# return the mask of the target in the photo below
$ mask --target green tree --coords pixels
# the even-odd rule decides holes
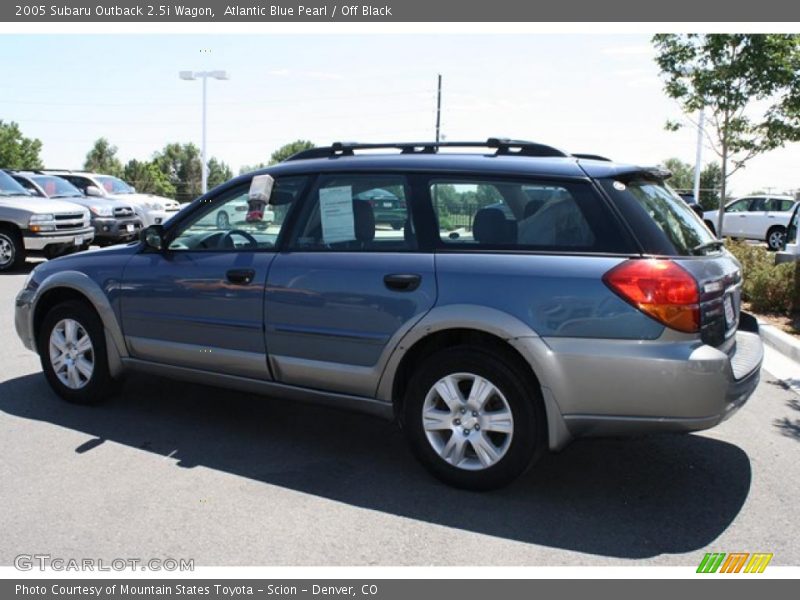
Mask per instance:
[[[255,171],[267,167],[267,163],[260,162],[256,164],[250,165],[244,165],[240,167],[239,171],[239,175],[241,175]]]
[[[302,151],[314,148],[315,146],[312,142],[305,140],[297,140],[284,145],[274,152],[272,154],[270,158],[270,165],[278,163],[283,161],[295,154]]]
[[[233,173],[230,167],[224,162],[212,157],[208,162],[208,169],[207,184],[209,189],[221,184],[229,180],[233,177]]]
[[[700,195],[699,202],[704,210],[715,210],[719,205],[719,190],[721,182],[721,169],[717,163],[710,163],[701,170],[700,179]],[[668,182],[671,187],[679,191],[692,193],[694,188],[694,166],[684,162],[677,158],[671,158],[664,161],[664,165],[672,174]]]
[[[721,197],[725,198],[728,178],[755,156],[782,146],[787,142],[800,140],[800,34],[656,34],[652,40],[657,52],[656,60],[665,82],[664,88],[667,95],[677,100],[685,113],[693,113],[703,108],[708,116],[707,138],[721,161]],[[722,211],[716,229],[721,231]]]
[[[200,150],[193,144],[169,143],[161,151],[156,153],[153,159],[154,163],[176,190],[175,198],[180,202],[188,202],[201,194],[202,183]]]
[[[118,148],[110,143],[104,136],[95,141],[91,149],[87,154],[83,167],[87,171],[116,176],[118,177],[122,175],[123,169],[121,162],[116,156]]]
[[[25,137],[20,130],[17,123],[11,122],[6,123],[0,120],[0,167],[14,169],[38,169],[44,166],[41,160],[40,155],[42,144],[38,139]]]
[[[135,187],[140,192],[145,193],[149,193],[172,198],[176,197],[176,191],[175,187],[168,178],[158,167],[154,162],[140,161],[132,158],[124,167],[123,172],[123,179]]]

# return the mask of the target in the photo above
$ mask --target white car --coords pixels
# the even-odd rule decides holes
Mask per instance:
[[[81,190],[86,196],[97,196],[122,201],[133,206],[137,215],[142,221],[144,227],[156,224],[162,224],[179,211],[182,207],[176,200],[150,194],[137,193],[134,187],[114,176],[75,171],[61,171],[47,170],[48,173],[65,179]]]
[[[759,195],[740,198],[728,203],[725,207],[723,226],[721,234],[717,234],[718,210],[704,212],[703,217],[704,221],[711,231],[720,237],[729,237],[763,241],[767,243],[770,250],[776,251],[781,249],[785,241],[787,230],[792,213],[797,202],[792,196],[763,196]]]
[[[798,203],[793,211],[787,231],[787,236],[785,248],[776,254],[776,263],[780,263],[800,261],[800,203]]]

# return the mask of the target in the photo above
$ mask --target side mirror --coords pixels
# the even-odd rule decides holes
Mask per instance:
[[[95,186],[88,186],[85,191],[86,196],[95,197],[102,197],[103,195],[102,191],[97,187]]]
[[[146,247],[161,252],[164,248],[164,230],[163,225],[153,225],[142,230],[141,239],[144,243]]]

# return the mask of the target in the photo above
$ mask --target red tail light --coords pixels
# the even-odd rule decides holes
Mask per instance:
[[[632,259],[624,262],[607,272],[603,278],[605,284],[626,301],[670,328],[685,332],[697,332],[700,328],[699,290],[696,280],[685,270],[677,264],[669,260],[657,259]]]

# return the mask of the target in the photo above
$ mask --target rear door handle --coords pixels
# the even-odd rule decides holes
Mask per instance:
[[[227,280],[231,283],[239,285],[247,285],[251,283],[255,276],[255,271],[251,269],[235,269],[227,271],[226,276]]]
[[[418,274],[387,274],[384,278],[384,283],[387,288],[393,291],[408,292],[416,290],[419,286],[421,282],[421,276]]]

